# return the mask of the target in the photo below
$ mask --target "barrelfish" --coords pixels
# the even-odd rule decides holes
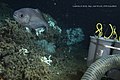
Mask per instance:
[[[46,20],[44,18],[41,12],[39,11],[41,10],[30,8],[21,8],[23,9],[16,10],[13,15],[13,18],[20,24],[24,26],[29,28],[31,30],[32,29],[36,30],[35,29],[43,28],[44,27],[47,31],[49,26]]]

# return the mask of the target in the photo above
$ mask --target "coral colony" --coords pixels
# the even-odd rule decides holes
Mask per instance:
[[[62,44],[69,46],[82,41],[84,39],[84,35],[82,29],[80,28],[71,28],[66,30],[66,34],[63,34],[62,29],[58,26],[56,21],[49,15],[44,13],[42,13],[44,17],[47,20],[43,20],[43,18],[39,18],[34,15],[38,10],[34,9],[32,14],[27,13],[27,14],[32,15],[32,19],[33,21],[30,26],[26,25],[21,25],[21,19],[18,19],[18,17],[22,17],[24,16],[23,14],[19,14],[19,11],[14,13],[14,16],[15,20],[11,19],[10,16],[5,19],[2,19],[2,22],[0,22],[0,58],[0,77],[2,80],[6,79],[15,80],[21,80],[25,79],[30,80],[53,80],[52,77],[53,74],[58,75],[57,73],[61,74],[60,73],[59,71],[55,71],[54,73],[50,72],[50,67],[52,68],[53,65],[57,65],[56,67],[58,66],[59,62],[56,57],[52,55],[58,55],[56,54],[60,52],[58,50],[62,51],[61,50],[61,48],[57,45],[64,45]],[[44,27],[40,27],[41,25],[36,23],[37,20],[34,21],[33,17],[34,18],[39,20],[46,26]],[[31,30],[33,23],[35,23],[36,27],[34,30],[35,32],[35,34],[33,34],[32,29]],[[67,36],[67,42],[63,42],[61,41],[65,39],[61,39],[62,35],[63,36]],[[24,11],[24,14],[26,14],[26,11]],[[25,16],[29,18],[31,16]],[[46,21],[47,23],[49,26],[46,25]],[[63,53],[66,51],[61,52]],[[39,28],[38,25],[39,25],[40,25]],[[30,10],[31,12],[31,7]]]

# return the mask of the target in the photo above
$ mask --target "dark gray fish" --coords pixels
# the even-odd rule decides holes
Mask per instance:
[[[48,24],[46,20],[44,18],[42,14],[38,9],[28,8],[21,8],[23,9],[16,10],[13,15],[14,18],[18,23],[31,29],[35,29],[39,28],[44,27],[47,29],[48,29]]]

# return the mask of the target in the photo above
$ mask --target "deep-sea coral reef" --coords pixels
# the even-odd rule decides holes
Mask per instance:
[[[37,48],[37,47],[34,43],[35,40],[36,42],[36,37],[32,34],[25,31],[23,27],[22,27],[14,21],[10,19],[5,19],[7,20],[3,21],[1,26],[0,27],[0,77],[7,80],[49,80],[51,75],[50,72],[49,68],[47,64],[43,62],[41,62],[41,59],[44,54],[45,53],[41,50],[43,49]]]
[[[8,55],[6,59],[5,57],[5,63],[8,65],[4,68],[6,69],[5,73],[8,75],[5,75],[5,77],[13,80],[20,79],[20,80],[24,79],[31,80],[49,80],[50,78],[50,70],[49,72],[48,67],[45,63],[41,62],[41,56],[40,56],[38,52],[38,54],[34,52],[35,53],[30,53],[25,55],[19,52],[15,53],[13,54],[15,55],[9,56]]]

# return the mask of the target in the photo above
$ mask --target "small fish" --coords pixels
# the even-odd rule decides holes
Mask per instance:
[[[44,18],[42,14],[38,9],[28,8],[22,8],[20,9],[15,11],[13,15],[13,18],[20,24],[24,26],[29,28],[30,29],[34,29],[34,30],[38,28],[45,27],[46,31],[47,30],[49,26],[47,22]]]

